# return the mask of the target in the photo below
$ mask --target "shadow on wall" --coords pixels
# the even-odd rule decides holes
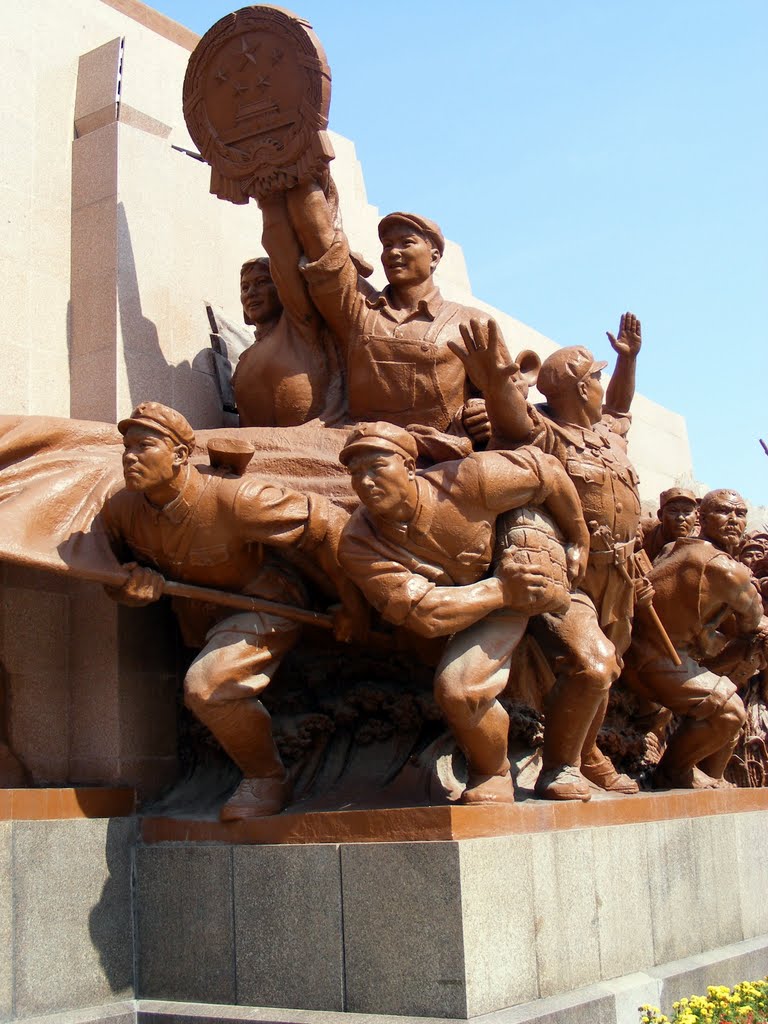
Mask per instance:
[[[112,993],[124,996],[132,996],[134,992],[134,970],[132,889],[133,851],[136,841],[137,822],[135,817],[110,818],[107,828],[104,852],[108,874],[99,899],[90,911],[88,923],[91,942],[98,953],[102,971]]]
[[[12,748],[9,731],[10,709],[9,705],[10,695],[5,668],[0,662],[0,788],[18,788],[28,786],[30,781],[27,770]]]
[[[200,337],[194,341],[202,346],[191,363],[186,360],[176,365],[169,363],[164,352],[172,347],[172,338],[166,338],[162,347],[155,322],[144,316],[131,234],[124,204],[118,203],[117,218],[119,265],[117,290],[120,327],[131,405],[135,406],[142,401],[158,401],[177,409],[197,428],[221,426],[224,421],[217,385],[205,314],[204,298],[200,295]]]

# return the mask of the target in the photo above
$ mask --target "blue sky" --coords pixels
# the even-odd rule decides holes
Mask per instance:
[[[447,236],[462,244],[475,294],[563,344],[585,344],[612,361],[604,331],[615,331],[620,313],[629,308],[643,319],[644,345],[638,365],[638,390],[686,416],[697,478],[712,486],[735,486],[754,504],[768,504],[768,461],[757,440],[768,435],[768,334],[764,307],[768,296],[768,4],[763,0],[646,0],[642,5],[622,0],[434,0],[373,2],[303,0],[297,12],[311,22],[323,43],[334,75],[330,127],[355,141],[371,202],[383,209],[413,209],[438,221]],[[152,6],[200,33],[233,8],[226,0],[158,0]]]

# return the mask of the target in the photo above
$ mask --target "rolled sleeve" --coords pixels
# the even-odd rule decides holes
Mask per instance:
[[[300,267],[301,271],[314,291],[325,292],[338,289],[341,283],[341,278],[346,274],[352,273],[357,279],[357,272],[351,260],[348,242],[343,232],[337,231],[334,240],[328,250],[318,260],[311,262],[301,262]]]
[[[512,451],[499,450],[485,453],[476,453],[472,458],[478,461],[478,476],[483,500],[489,511],[496,512],[506,511],[526,505],[539,505],[545,502],[550,493],[553,473],[550,469],[551,459],[535,447],[523,447]]]
[[[342,232],[337,232],[329,249],[315,262],[304,262],[299,266],[308,286],[311,297],[317,308],[344,346],[350,337],[361,329],[366,310],[365,299],[373,291],[366,282],[362,282],[351,258],[347,240]]]
[[[327,528],[327,515],[323,520],[321,503],[324,499],[311,500],[307,495],[274,485],[256,481],[247,481],[241,485],[235,496],[233,504],[233,516],[238,532],[244,541],[260,543],[276,547],[295,547],[301,549],[321,541]]]
[[[435,584],[401,564],[387,551],[384,543],[372,533],[362,517],[353,516],[342,535],[339,547],[339,560],[342,568],[363,593],[372,606],[389,622],[395,625],[402,625],[413,610]]]

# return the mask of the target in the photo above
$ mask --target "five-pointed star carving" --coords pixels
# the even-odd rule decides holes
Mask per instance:
[[[254,64],[257,64],[256,55],[261,46],[260,42],[249,44],[248,40],[243,36],[241,39],[241,55],[244,59],[241,66],[241,70],[245,67],[247,62],[249,61]]]

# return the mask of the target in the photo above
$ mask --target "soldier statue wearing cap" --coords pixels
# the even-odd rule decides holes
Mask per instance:
[[[455,345],[476,385],[484,392],[497,447],[532,444],[558,458],[577,488],[591,537],[587,573],[566,614],[544,614],[532,622],[531,631],[545,651],[554,655],[558,678],[547,703],[543,766],[536,788],[538,795],[554,799],[590,799],[587,780],[604,789],[627,793],[637,792],[637,784],[617,771],[595,744],[605,714],[609,688],[619,675],[622,655],[629,645],[635,598],[632,556],[640,511],[636,474],[627,456],[628,414],[634,391],[636,357],[642,344],[640,320],[630,313],[622,315],[618,336],[607,334],[618,358],[606,395],[599,378],[606,365],[583,346],[563,347],[543,362],[536,385],[548,402],[534,409],[515,385],[516,366],[511,364],[493,323],[486,328],[477,322],[462,330],[463,346]]]
[[[299,606],[308,600],[299,574],[269,551],[287,550],[317,566],[342,598],[343,609],[336,617],[336,635],[340,640],[365,632],[366,614],[363,599],[341,570],[337,558],[337,542],[348,515],[319,496],[302,494],[256,478],[244,479],[200,470],[188,460],[195,444],[194,433],[183,415],[158,403],[145,402],[117,425],[124,438],[123,471],[126,486],[108,499],[101,516],[116,554],[131,572],[127,583],[110,595],[127,604],[142,605],[160,598],[164,578],[247,594]],[[269,715],[259,700],[285,653],[297,642],[298,626],[278,615],[233,610],[176,597],[174,607],[186,645],[201,649],[185,677],[185,701],[242,771],[245,778],[220,813],[223,820],[260,816],[279,812],[288,798],[287,776],[273,740]]]
[[[344,234],[335,227],[332,209],[320,184],[299,184],[286,193],[289,213],[306,257],[302,269],[314,303],[341,342],[346,364],[349,414],[353,421],[387,421],[402,426],[417,424],[443,432],[467,434],[475,441],[487,441],[489,430],[484,408],[476,402],[467,404],[474,393],[460,359],[449,349],[449,342],[459,340],[459,325],[471,318],[486,318],[481,312],[443,299],[432,278],[443,253],[446,242],[438,225],[419,215],[397,211],[384,217],[379,224],[383,266],[389,285],[380,293],[359,274]]]
[[[698,499],[692,490],[681,487],[672,487],[662,492],[659,499],[658,522],[643,532],[642,547],[652,562],[666,545],[686,536],[691,536],[695,533],[698,523]]]
[[[339,561],[384,619],[425,636],[450,636],[435,674],[435,698],[468,761],[469,777],[464,803],[512,802],[514,798],[507,751],[509,718],[497,699],[508,684],[512,655],[533,613],[567,608],[570,582],[580,579],[586,562],[588,537],[576,490],[557,461],[534,448],[478,453],[416,472],[417,446],[410,432],[388,422],[366,424],[352,431],[340,457],[351,473],[352,484],[362,503],[345,527],[339,547]],[[498,558],[494,575],[488,575],[493,560],[496,518],[512,508],[544,504],[563,533],[566,554],[559,543],[527,560],[511,550]]]

